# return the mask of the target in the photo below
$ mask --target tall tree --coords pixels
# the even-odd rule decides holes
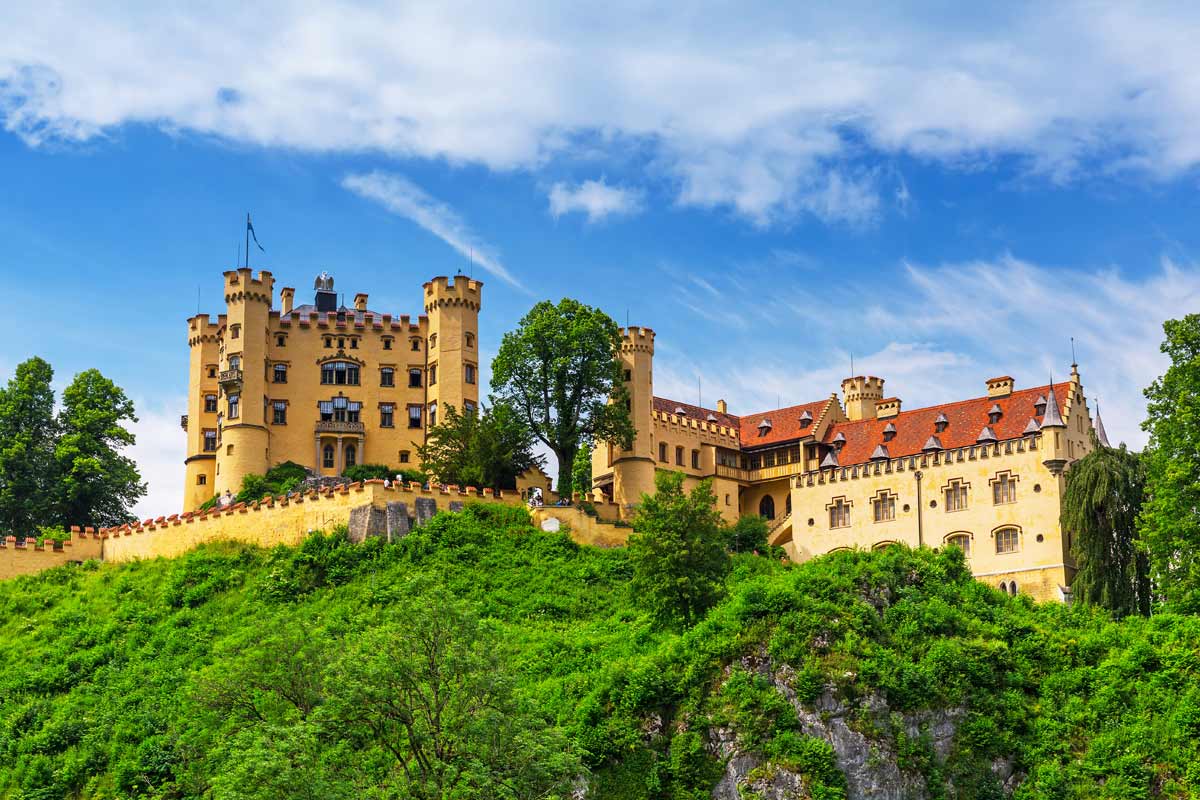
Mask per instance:
[[[1070,535],[1078,570],[1072,584],[1073,597],[1081,603],[1107,608],[1122,616],[1135,613],[1149,614],[1151,600],[1148,558],[1140,549],[1137,537],[1137,520],[1144,496],[1145,474],[1142,459],[1122,446],[1118,448],[1105,447],[1096,440],[1094,450],[1071,466],[1067,473],[1061,513],[1062,530]]]
[[[724,580],[730,569],[730,558],[725,548],[727,538],[709,480],[701,481],[690,494],[683,490],[683,473],[660,471],[656,475],[656,494],[643,495],[628,542],[628,550],[634,566],[634,574],[631,586],[634,596],[640,598],[660,624],[671,626],[689,626],[696,623],[724,594]]]
[[[558,459],[557,492],[569,497],[573,487],[572,472],[575,454],[581,445],[590,445],[597,441],[612,441],[631,448],[635,432],[628,411],[628,397],[617,355],[620,344],[620,329],[612,319],[599,310],[567,298],[555,305],[547,301],[539,302],[521,321],[518,328],[505,334],[492,367],[492,389],[499,398],[509,403]]]
[[[592,484],[592,448],[585,444],[580,446],[573,461],[572,472],[572,491],[579,492],[584,495],[585,500],[589,497],[589,490]]]
[[[59,415],[60,438],[55,451],[59,477],[59,504],[60,518],[63,524],[102,526],[115,525],[131,520],[130,507],[147,492],[134,461],[120,452],[135,443],[135,436],[123,423],[137,421],[133,404],[121,389],[93,368],[79,374],[63,392],[63,407]]]
[[[520,417],[506,403],[497,403],[478,412],[461,413],[452,405],[444,409],[442,422],[429,431],[426,443],[417,449],[423,468],[445,483],[499,489],[515,489],[517,476],[534,466],[541,466],[543,459],[533,452],[535,442],[532,432]]]
[[[54,393],[51,387],[53,368],[41,358],[34,357],[18,365],[15,375],[0,392],[0,535],[11,534],[21,536],[34,533],[37,527],[54,523],[55,443],[57,433],[54,411]]]
[[[1144,391],[1148,401],[1147,418],[1142,426],[1150,435],[1146,453],[1146,500],[1140,518],[1140,534],[1147,552],[1156,589],[1169,604],[1182,611],[1200,612],[1200,314],[1190,314],[1180,320],[1171,320],[1164,323],[1165,340],[1160,348],[1170,359],[1170,367]]]

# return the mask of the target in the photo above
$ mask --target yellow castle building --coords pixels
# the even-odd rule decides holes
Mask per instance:
[[[415,317],[369,310],[367,293],[356,294],[349,308],[339,301],[332,277],[324,273],[315,280],[313,302],[295,305],[296,289],[283,287],[275,307],[273,274],[242,268],[224,272],[224,312],[214,320],[206,313],[188,319],[189,367],[188,414],[181,419],[187,438],[184,511],[192,511],[215,495],[238,491],[243,477],[288,460],[300,463],[325,476],[336,476],[356,463],[379,463],[404,468],[417,468],[417,450],[438,418],[438,408],[474,409],[478,403],[478,321],[483,283],[463,276],[434,278],[423,285],[422,313]]]
[[[729,522],[753,513],[768,519],[770,544],[781,546],[797,562],[842,548],[883,548],[892,544],[962,547],[976,577],[1012,594],[1024,592],[1040,600],[1066,600],[1075,570],[1069,538],[1063,535],[1059,522],[1065,467],[1091,450],[1093,433],[1107,445],[1098,413],[1093,425],[1077,366],[1073,365],[1067,383],[1018,389],[1010,376],[988,379],[979,397],[905,411],[899,398],[885,396],[883,378],[859,375],[842,381],[842,394],[796,406],[743,415],[731,414],[722,399],[711,409],[653,395],[654,331],[633,326],[623,331],[621,354],[636,434],[631,450],[604,443],[593,450],[593,489],[629,514],[644,493],[653,493],[655,471],[665,469],[684,472],[688,485],[710,478],[722,514]]]

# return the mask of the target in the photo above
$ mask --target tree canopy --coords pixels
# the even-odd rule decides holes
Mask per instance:
[[[477,411],[461,413],[452,405],[445,407],[442,422],[429,430],[426,443],[418,448],[423,468],[444,483],[482,488],[513,489],[520,474],[531,468],[541,466],[544,459],[534,453],[535,440],[532,432],[510,406],[501,402]]]
[[[1066,486],[1062,501],[1061,522],[1064,533],[1070,537],[1078,569],[1071,585],[1073,596],[1078,602],[1107,608],[1121,615],[1136,613],[1149,614],[1151,599],[1148,563],[1145,553],[1140,550],[1137,535],[1137,519],[1144,495],[1145,476],[1142,459],[1122,446],[1118,448],[1105,447],[1097,442],[1094,450],[1070,466],[1066,474]]]
[[[566,297],[556,305],[548,301],[539,302],[522,319],[517,329],[505,334],[492,367],[492,388],[499,400],[508,403],[533,432],[556,456],[558,463],[557,492],[568,497],[574,488],[572,474],[575,455],[580,446],[600,441],[615,441],[626,447],[632,446],[634,430],[628,411],[627,394],[617,356],[620,343],[620,329],[612,319],[599,310]]]
[[[1157,590],[1167,602],[1182,610],[1200,612],[1200,314],[1191,314],[1180,320],[1171,320],[1164,323],[1165,340],[1160,348],[1170,359],[1170,367],[1144,391],[1148,401],[1148,412],[1143,427],[1150,435],[1146,453],[1146,500],[1140,516],[1140,530]]]
[[[14,377],[0,391],[0,536],[9,534],[22,535],[32,533],[37,527],[57,524],[55,488],[53,478],[55,470],[55,446],[58,436],[57,420],[54,415],[53,368],[44,359],[34,357],[18,365]]]

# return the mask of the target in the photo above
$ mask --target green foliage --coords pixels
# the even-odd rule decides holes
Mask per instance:
[[[1118,449],[1102,446],[1097,440],[1093,451],[1070,466],[1067,472],[1061,515],[1062,530],[1071,536],[1078,571],[1071,585],[1074,598],[1083,603],[1102,606],[1120,615],[1135,613],[1150,614],[1151,598],[1148,564],[1145,553],[1139,550],[1136,527],[1144,495],[1145,474],[1142,459],[1122,446]]]
[[[528,425],[505,403],[497,403],[478,412],[460,413],[453,405],[445,406],[442,422],[429,430],[425,444],[417,448],[422,465],[444,483],[478,488],[515,489],[517,476],[528,469],[541,466],[545,459],[534,454],[535,439]]]
[[[585,498],[590,497],[590,491],[592,484],[592,448],[586,444],[582,444],[575,455],[572,466],[572,492],[578,492]]]
[[[1148,399],[1147,418],[1142,426],[1150,435],[1146,453],[1146,501],[1140,517],[1140,530],[1156,587],[1169,604],[1182,611],[1200,612],[1200,314],[1190,314],[1180,320],[1170,320],[1164,323],[1165,340],[1160,348],[1170,359],[1170,368],[1144,391]]]
[[[0,391],[0,535],[32,533],[39,525],[58,523],[57,500],[54,483],[55,449],[58,433],[54,412],[54,393],[51,387],[53,370],[47,361],[34,357],[18,365],[14,377]]]
[[[741,516],[733,525],[728,527],[728,546],[734,553],[748,553],[753,552],[764,553],[768,552],[768,525],[765,519],[757,515]]]
[[[842,798],[846,787],[828,743],[804,735],[797,711],[832,708],[873,743],[873,758],[892,758],[916,780],[930,780],[928,797],[1001,798],[991,762],[1002,757],[1022,779],[1015,800],[1146,797],[1185,800],[1200,791],[1200,618],[1169,613],[1115,619],[1102,608],[1034,604],[974,582],[958,549],[837,553],[799,565],[735,555],[723,598],[683,632],[660,628],[627,588],[636,570],[631,549],[593,549],[534,529],[524,509],[472,503],[460,514],[443,513],[396,543],[350,544],[342,532],[311,536],[299,547],[265,550],[230,544],[204,546],[177,559],[59,569],[0,583],[0,798],[294,798],[420,797],[441,779],[446,797],[569,797],[566,780],[591,773],[591,796],[627,800],[709,797],[723,764],[711,755],[708,728],[730,725],[743,751],[757,754],[764,775],[781,768],[801,775],[813,798]],[[945,762],[936,755],[924,728],[910,735],[898,716],[948,710],[957,730]],[[446,686],[443,722],[421,721],[415,747],[454,742],[413,771],[416,749],[401,721],[425,707],[434,685]]]
[[[237,503],[252,503],[271,496],[281,496],[297,489],[309,474],[303,466],[295,462],[288,461],[277,464],[269,469],[265,476],[252,473],[244,475],[240,489],[233,499]],[[201,509],[214,507],[219,500],[219,497],[202,504]]]
[[[573,462],[580,446],[605,441],[613,441],[631,448],[634,432],[627,407],[628,396],[619,362],[620,330],[616,323],[602,311],[566,297],[556,305],[548,301],[539,302],[522,319],[517,329],[505,334],[492,365],[492,389],[500,401],[509,405],[535,436],[554,452],[560,469],[555,486],[560,496],[570,497],[573,487]]]
[[[342,476],[352,481],[395,479],[398,474],[403,482],[415,482],[423,484],[428,481],[428,475],[418,470],[412,469],[395,469],[386,465],[376,464],[359,464],[346,468]]]
[[[656,494],[643,497],[627,544],[635,574],[630,588],[661,625],[690,627],[723,596],[725,578],[730,568],[721,522],[709,481],[702,481],[689,495],[683,491],[683,473],[662,471],[656,473]]]

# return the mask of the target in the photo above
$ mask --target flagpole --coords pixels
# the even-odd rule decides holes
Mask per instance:
[[[245,266],[249,269],[249,242],[251,221],[249,211],[247,215],[246,232],[245,236],[246,240],[246,248],[245,255],[246,261]]]

